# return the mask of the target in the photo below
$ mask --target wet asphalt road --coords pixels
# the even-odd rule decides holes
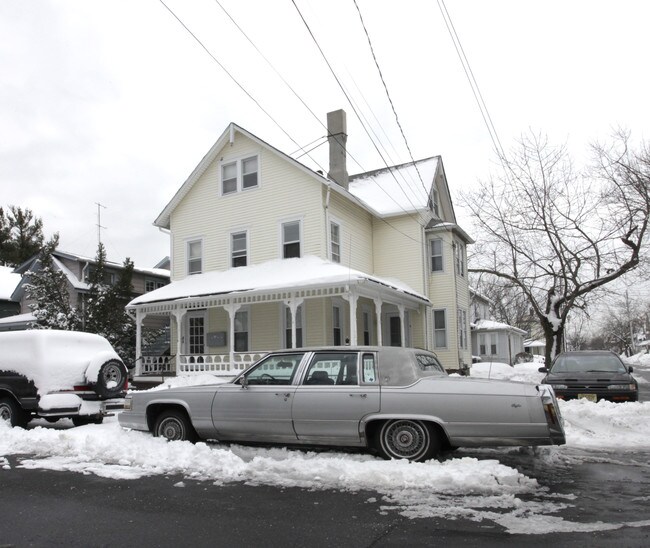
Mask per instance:
[[[0,547],[171,547],[186,546],[249,547],[321,547],[468,546],[497,547],[587,546],[624,548],[650,546],[650,525],[635,527],[626,526],[605,532],[571,532],[536,535],[508,534],[501,526],[485,521],[405,518],[395,509],[387,510],[375,492],[346,493],[333,491],[318,491],[237,484],[222,486],[175,477],[154,477],[123,481],[73,473],[22,469],[16,467],[21,459],[11,456],[9,460],[10,470],[0,470]],[[576,450],[576,464],[559,466],[539,462],[532,454],[508,454],[499,456],[499,461],[537,480],[551,492],[577,496],[561,514],[567,520],[580,523],[621,523],[650,521],[650,452],[599,454],[597,458],[584,458],[587,453]],[[650,383],[641,383],[641,401],[650,401]],[[493,454],[471,454],[478,458],[495,458]],[[180,481],[184,481],[185,488],[174,487]],[[650,373],[638,372],[639,376],[650,377]]]

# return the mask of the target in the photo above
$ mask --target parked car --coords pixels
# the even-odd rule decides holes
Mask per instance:
[[[8,420],[12,426],[25,426],[32,418],[43,417],[51,421],[66,417],[72,418],[74,425],[101,422],[105,415],[124,406],[124,397],[128,385],[127,368],[107,340],[99,335],[78,332],[50,330],[30,330],[0,333],[0,419]]]
[[[442,450],[462,446],[537,445],[564,444],[565,438],[559,409],[551,387],[511,382],[448,376],[434,354],[423,350],[391,347],[323,347],[270,353],[229,383],[167,389],[129,394],[118,420],[123,427],[147,431],[170,440],[214,439],[224,441],[364,447],[389,458],[423,461],[435,456]]]
[[[638,401],[638,384],[632,375],[633,367],[625,365],[617,354],[607,351],[573,351],[559,354],[553,362],[551,368],[541,367],[539,371],[547,374],[542,382],[553,386],[557,397],[565,400],[578,398],[582,398],[595,402],[603,399],[615,402]]]

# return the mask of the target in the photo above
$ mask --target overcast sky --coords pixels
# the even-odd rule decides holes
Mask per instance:
[[[167,5],[273,118],[275,123],[236,85],[159,0],[1,0],[0,5],[0,204],[28,207],[43,219],[47,233],[60,232],[62,250],[93,256],[97,246],[97,202],[102,203],[102,236],[110,260],[121,261],[129,255],[139,267],[151,267],[169,252],[168,238],[151,224],[231,120],[289,154],[325,135],[325,113],[342,107],[348,112],[348,169],[351,174],[385,166],[314,43],[291,0],[218,0],[274,67],[269,66],[214,0],[166,0]],[[616,126],[628,127],[636,138],[647,137],[650,126],[648,58],[650,3],[637,0],[549,0],[542,2],[514,0],[446,0],[446,6],[503,145],[508,149],[517,137],[531,128],[569,146],[579,158],[590,141],[606,138]],[[436,0],[357,0],[394,104],[415,159],[441,154],[453,193],[470,186],[494,169],[493,146]],[[346,92],[386,148],[389,164],[410,161],[377,72],[353,0],[295,0]],[[314,168],[327,167],[326,145],[299,159]],[[274,69],[294,88],[291,92]]]

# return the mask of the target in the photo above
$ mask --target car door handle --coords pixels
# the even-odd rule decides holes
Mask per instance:
[[[275,395],[280,397],[284,397],[285,399],[290,397],[291,395],[291,393],[275,393]]]
[[[366,398],[367,396],[368,395],[364,393],[362,394],[354,394],[352,393],[348,395],[351,397],[358,396],[362,398]]]

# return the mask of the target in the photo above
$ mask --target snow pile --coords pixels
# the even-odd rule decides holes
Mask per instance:
[[[223,377],[215,377],[214,375],[205,373],[206,374],[200,374],[189,376],[170,377],[170,378],[164,380],[162,384],[149,389],[146,391],[154,391],[165,390],[171,388],[191,386],[202,385],[219,384],[229,382],[233,378]]]
[[[505,363],[495,362],[480,362],[471,365],[470,372],[470,377],[506,380],[538,384],[544,378],[545,374],[537,370],[544,365],[534,361],[532,362],[523,363],[512,366]]]

